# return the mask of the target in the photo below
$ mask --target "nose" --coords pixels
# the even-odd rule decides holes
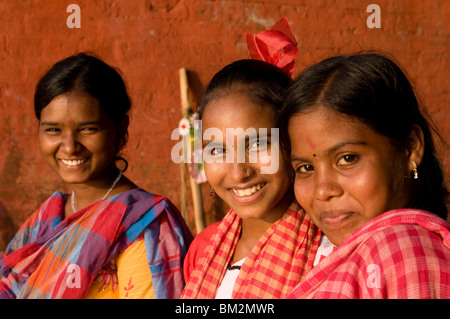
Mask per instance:
[[[75,132],[64,132],[66,133],[62,135],[62,139],[60,145],[60,150],[69,155],[71,154],[75,154],[80,151],[81,147],[81,145],[78,140]]]
[[[337,175],[330,169],[323,169],[320,171],[316,171],[315,179],[314,192],[315,199],[322,201],[328,201],[333,198],[341,196],[343,193],[343,189],[340,183]]]
[[[255,171],[253,167],[247,163],[230,163],[230,175],[233,181],[238,182],[244,182],[251,177],[252,177]]]

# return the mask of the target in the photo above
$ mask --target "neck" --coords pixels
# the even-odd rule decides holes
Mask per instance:
[[[237,244],[233,259],[235,262],[247,256],[266,231],[271,226],[283,216],[293,199],[292,193],[288,192],[278,204],[267,214],[262,218],[250,218],[242,219],[241,235]]]
[[[260,219],[243,219],[242,224],[241,233],[239,241],[246,242],[250,244],[249,246],[253,247],[257,243],[261,237],[273,223]]]
[[[119,185],[123,177],[119,175],[120,171],[115,167],[104,172],[103,176],[92,182],[80,184],[72,184],[72,193],[70,197],[70,209],[65,211],[67,216],[93,203],[106,198],[114,194],[116,190],[120,187]]]

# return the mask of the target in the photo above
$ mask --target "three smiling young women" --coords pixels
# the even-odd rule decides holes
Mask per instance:
[[[128,115],[131,104],[121,77],[114,69],[92,56],[80,54],[58,62],[39,81],[35,96],[35,112],[39,122],[39,140],[43,157],[49,165],[72,189],[70,194],[55,193],[40,206],[17,232],[0,263],[0,298],[179,298],[317,298],[450,298],[450,228],[446,220],[448,194],[434,144],[431,127],[423,115],[418,101],[406,76],[392,59],[373,53],[329,58],[305,70],[294,81],[278,67],[262,61],[242,60],[226,66],[213,77],[199,108],[203,130],[213,127],[222,131],[221,146],[212,147],[206,139],[204,151],[217,159],[231,153],[236,160],[237,143],[245,143],[245,161],[220,161],[205,163],[205,172],[212,188],[231,208],[224,218],[198,234],[188,250],[192,237],[179,213],[167,198],[146,192],[123,175],[116,162],[125,160],[118,155],[127,141]],[[282,142],[275,155],[268,145],[281,142],[270,134],[238,141],[227,135],[227,128],[264,128],[268,132],[280,127]],[[264,149],[272,161],[278,161],[278,170],[273,174],[262,174],[262,168],[272,164],[261,160],[249,161],[252,152],[260,153]]]

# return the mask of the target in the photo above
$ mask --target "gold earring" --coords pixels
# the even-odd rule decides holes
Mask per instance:
[[[413,166],[413,171],[412,169],[413,174],[413,178],[417,180],[418,178],[418,174],[417,165],[415,161],[411,160],[411,162]]]

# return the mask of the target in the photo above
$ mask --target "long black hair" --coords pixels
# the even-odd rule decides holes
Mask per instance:
[[[432,136],[432,130],[437,131],[431,121],[425,118],[426,114],[414,92],[413,88],[405,73],[401,69],[392,59],[381,53],[370,52],[329,58],[308,68],[296,78],[288,92],[282,109],[279,116],[279,123],[283,144],[289,153],[289,137],[287,133],[287,127],[292,116],[316,106],[321,105],[350,116],[354,117],[374,130],[390,139],[398,154],[408,148],[408,136],[415,125],[419,126],[423,133],[425,146],[423,158],[419,168],[419,179],[413,181],[410,194],[407,194],[409,208],[423,209],[432,212],[445,219],[447,214],[448,191],[444,182],[444,176]]]
[[[131,107],[131,102],[124,82],[118,71],[95,56],[84,53],[80,53],[66,58],[54,64],[48,72],[44,74],[38,83],[35,92],[34,103],[35,115],[39,120],[43,108],[45,108],[56,96],[73,91],[87,93],[98,100],[102,109],[112,120],[115,126],[117,135],[116,148],[116,154],[124,147],[128,139],[128,113]]]

